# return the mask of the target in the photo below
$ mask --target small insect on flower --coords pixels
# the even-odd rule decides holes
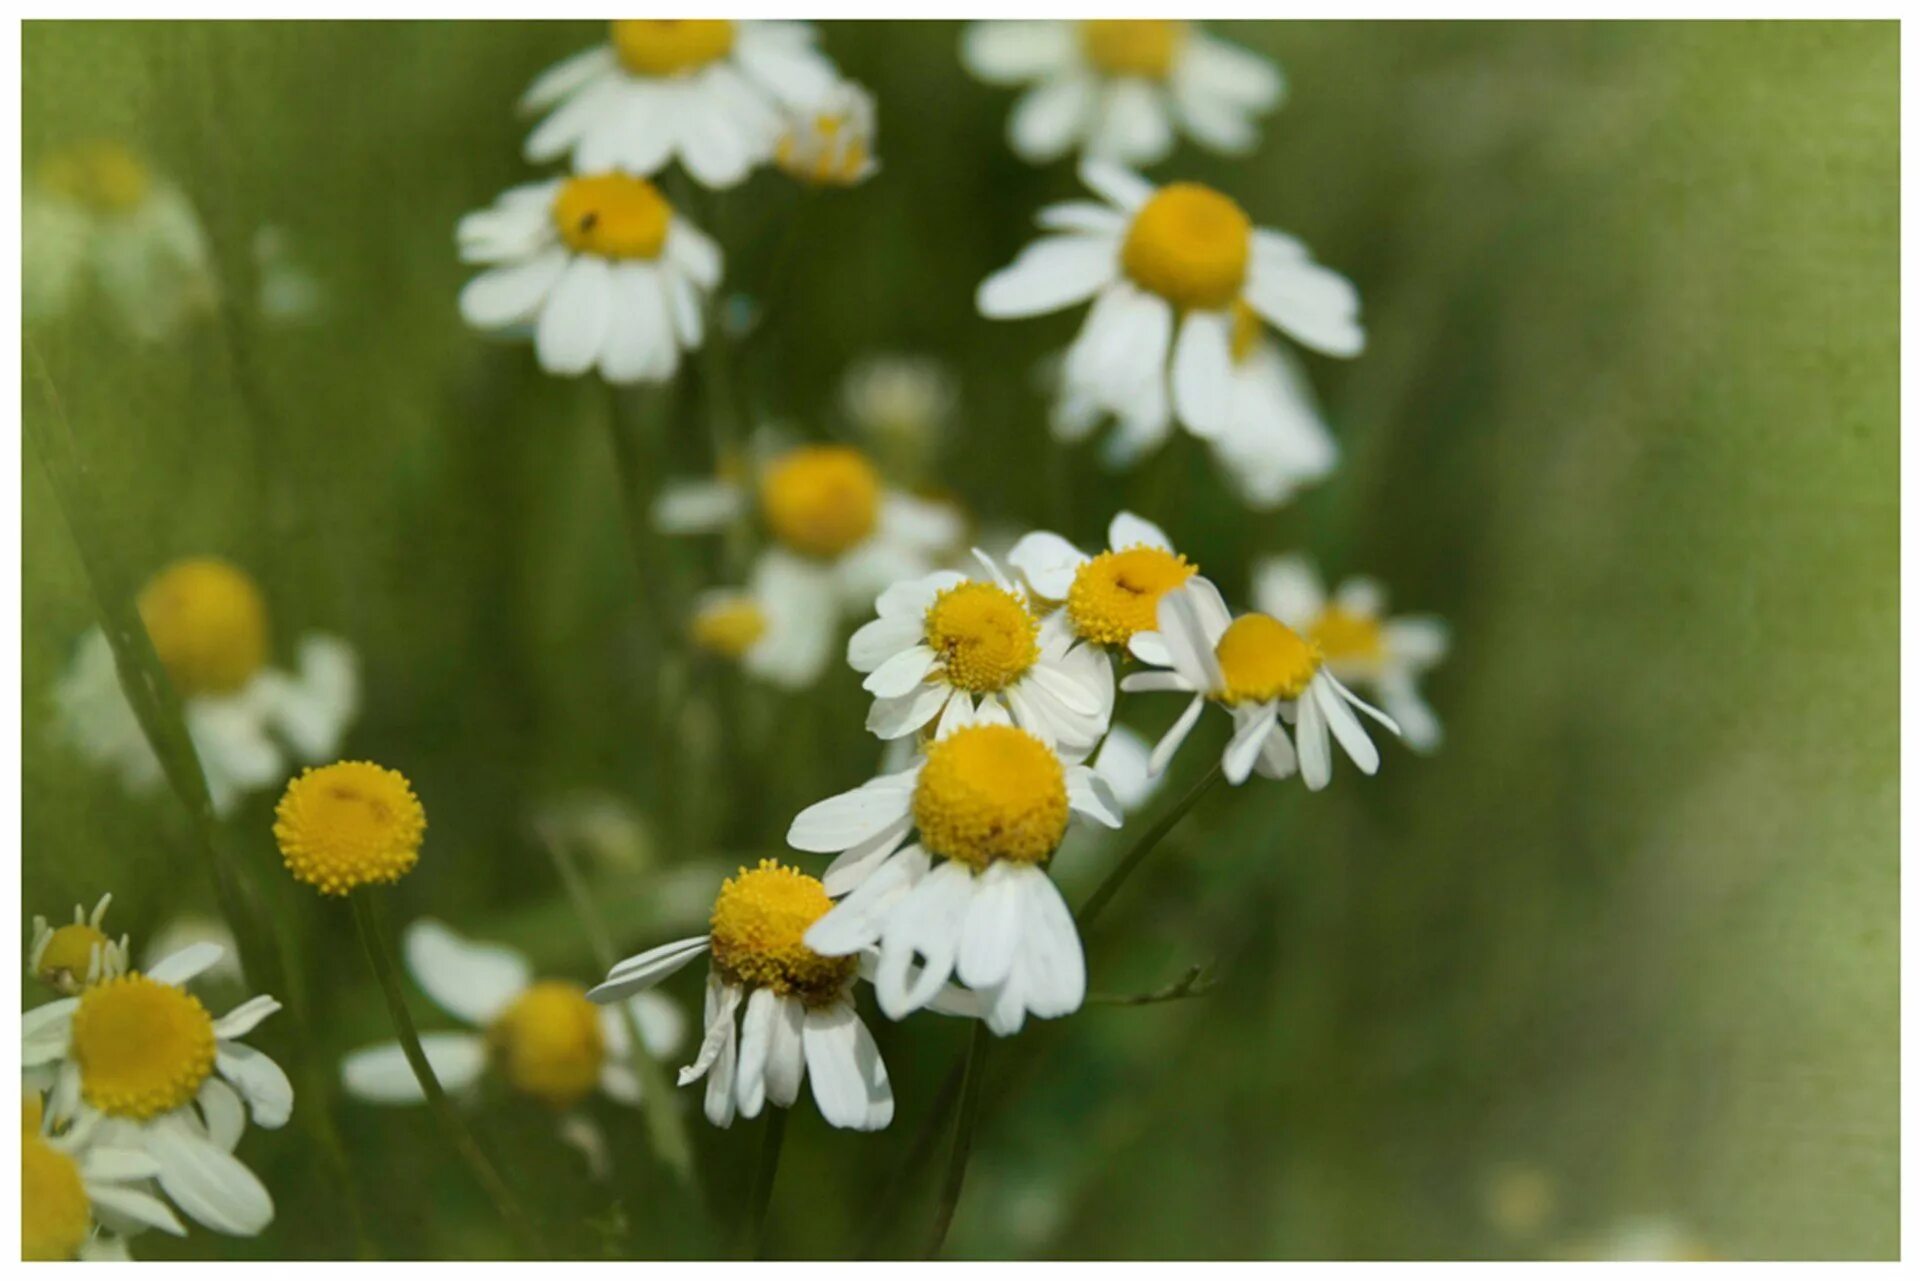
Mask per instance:
[[[839,78],[831,62],[814,48],[812,28],[792,21],[618,20],[610,23],[610,40],[552,66],[529,87],[519,104],[526,113],[550,113],[528,138],[523,152],[530,162],[545,163],[570,154],[575,172],[618,170],[642,176],[655,174],[676,157],[697,183],[715,189],[734,186],[771,157],[782,128],[782,110],[810,110],[827,99]]]
[[[1425,616],[1387,617],[1385,591],[1374,579],[1350,577],[1329,597],[1311,563],[1303,556],[1268,557],[1253,567],[1253,596],[1256,607],[1308,638],[1320,651],[1328,668],[1342,680],[1368,688],[1400,727],[1404,740],[1418,751],[1433,751],[1443,738],[1440,722],[1418,689],[1419,678],[1445,658],[1450,640],[1446,624],[1439,619]]]
[[[72,997],[87,987],[125,973],[129,962],[129,938],[123,935],[117,942],[108,936],[101,927],[112,896],[105,893],[90,914],[76,904],[71,923],[54,929],[43,916],[34,917],[27,969],[44,984],[63,995]]]
[[[445,1011],[478,1031],[424,1032],[420,1040],[436,1076],[447,1090],[457,1092],[474,1086],[489,1067],[512,1089],[559,1111],[573,1107],[597,1090],[622,1104],[638,1103],[641,1086],[628,1064],[630,1049],[628,1021],[622,1010],[589,1003],[584,986],[558,979],[535,980],[528,959],[508,947],[465,939],[437,921],[422,919],[409,926],[402,937],[405,963],[418,984]],[[354,1051],[342,1062],[342,1082],[350,1094],[371,1103],[410,1104],[425,1101],[399,1043],[389,1042]],[[634,996],[628,1006],[649,1051],[657,1056],[674,1052],[684,1037],[684,1020],[678,1008],[657,993]]]
[[[972,22],[963,36],[962,59],[970,73],[992,85],[1031,85],[1016,104],[1009,122],[1009,142],[1016,154],[1033,163],[1046,163],[1073,151],[1135,165],[1152,165],[1170,154],[1177,129],[1214,151],[1242,155],[1258,143],[1254,118],[1276,108],[1284,93],[1284,79],[1274,63],[1177,20],[1002,21]]]
[[[186,1230],[170,1207],[146,1188],[161,1170],[157,1161],[140,1147],[123,1145],[95,1120],[56,1129],[46,1114],[41,1092],[31,1088],[23,1099],[21,1149],[21,1244],[23,1261],[110,1261],[128,1259],[124,1238],[150,1227],[181,1236]]]
[[[276,808],[273,831],[285,865],[295,878],[330,896],[344,895],[362,885],[395,883],[415,867],[426,828],[424,809],[404,774],[369,762],[341,762],[309,769],[289,783]]]
[[[706,1078],[705,1113],[712,1125],[728,1127],[736,1115],[752,1118],[767,1104],[790,1108],[809,1077],[816,1106],[830,1124],[844,1129],[877,1130],[888,1125],[895,1109],[890,1081],[873,1038],[857,1013],[852,990],[862,967],[855,956],[825,956],[804,943],[807,930],[833,906],[819,880],[767,858],[724,882],[714,904],[708,934],[677,940],[621,961],[588,996],[597,1002],[619,1001],[650,988],[703,954],[709,957],[702,1044],[695,1061],[678,1074],[681,1086]],[[965,1006],[955,993],[955,1013]]]
[[[251,578],[229,562],[209,556],[174,562],[149,582],[139,596],[139,611],[156,653],[181,698],[187,725],[217,812],[228,813],[242,795],[279,783],[293,762],[323,759],[334,751],[359,708],[358,662],[346,642],[314,633],[301,639],[295,673],[271,667],[272,638],[265,598]],[[160,764],[122,689],[109,640],[97,629],[83,637],[74,660],[55,692],[64,733],[88,759],[117,772],[127,789],[144,794],[162,781]]]
[[[875,115],[872,95],[851,80],[838,83],[822,101],[809,109],[786,111],[786,122],[775,148],[775,161],[781,171],[802,184],[823,187],[850,187],[864,182],[879,169],[874,155]]]
[[[1332,765],[1329,732],[1364,774],[1377,772],[1380,756],[1352,709],[1368,714],[1396,735],[1400,732],[1393,720],[1356,697],[1328,668],[1322,654],[1312,643],[1284,623],[1259,612],[1233,618],[1211,582],[1198,577],[1160,601],[1158,641],[1165,647],[1167,670],[1135,673],[1123,678],[1122,689],[1131,692],[1175,691],[1192,694],[1191,701],[1155,748],[1148,768],[1158,775],[1190,731],[1208,700],[1228,710],[1236,727],[1221,761],[1226,778],[1237,786],[1255,771],[1277,780],[1298,771],[1309,789],[1320,790],[1330,781]],[[1297,724],[1297,745],[1288,738],[1285,721]]]
[[[1089,557],[1058,534],[1038,530],[1022,537],[1007,557],[1036,597],[1061,605],[1074,636],[1111,649],[1128,650],[1139,635],[1151,635],[1157,626],[1157,604],[1166,593],[1185,584],[1197,571],[1194,564],[1174,550],[1172,542],[1157,524],[1123,511],[1110,521],[1107,550]],[[1149,648],[1156,657],[1163,651]]]

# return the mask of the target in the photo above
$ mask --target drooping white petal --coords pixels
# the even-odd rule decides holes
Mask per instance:
[[[1073,71],[1038,83],[1019,97],[1008,119],[1008,143],[1016,155],[1032,164],[1044,164],[1060,158],[1069,152],[1097,111],[1099,84],[1091,77]]]
[[[735,1098],[739,1115],[752,1119],[759,1114],[765,1102],[765,1078],[776,1006],[780,999],[770,988],[755,988],[748,998],[742,1022],[735,1086]]]
[[[1236,729],[1223,754],[1223,771],[1229,783],[1237,786],[1245,781],[1250,774],[1267,737],[1275,728],[1278,707],[1270,703],[1236,714]]]
[[[1358,318],[1360,305],[1358,293],[1346,278],[1313,262],[1303,261],[1282,266],[1256,261],[1245,285],[1245,300],[1265,319],[1305,346],[1329,355],[1345,357],[1355,356],[1365,347],[1365,335]]]
[[[1028,1010],[1042,1018],[1059,1017],[1079,1009],[1085,994],[1085,958],[1073,917],[1059,891],[1045,872],[1033,866],[1017,870],[1016,878],[1026,910],[1026,928],[1021,961]]]
[[[487,1024],[533,980],[528,961],[514,950],[501,945],[467,940],[436,919],[422,918],[411,923],[403,933],[402,950],[406,966],[420,987],[440,1006],[455,1017],[476,1026]]]
[[[1204,439],[1214,439],[1230,429],[1234,375],[1231,347],[1232,318],[1225,312],[1190,311],[1182,322],[1174,354],[1173,377],[1174,404],[1182,422],[1196,435]]]
[[[777,1000],[771,1024],[765,1076],[766,1099],[777,1106],[790,1107],[796,1101],[805,1073],[803,1034],[806,1005],[795,998],[781,996]]]
[[[623,999],[658,983],[707,951],[709,944],[708,935],[698,935],[661,945],[616,963],[603,982],[588,992],[589,999],[602,1004]]]
[[[601,349],[613,301],[612,274],[607,260],[580,254],[569,261],[540,310],[535,331],[535,350],[541,367],[550,373],[569,376],[583,373],[593,365]]]
[[[801,1037],[814,1100],[824,1119],[837,1128],[863,1130],[883,1128],[892,1118],[892,1100],[890,1084],[875,1044],[850,1003],[840,1003],[806,1011]]]
[[[1195,696],[1156,745],[1149,760],[1149,774],[1156,777],[1161,774],[1196,722],[1205,703],[1204,697]]]
[[[815,922],[803,937],[807,947],[824,956],[852,955],[870,946],[880,938],[889,912],[929,873],[930,859],[925,850],[916,845],[905,848],[875,869],[825,915]]]
[[[484,329],[500,329],[529,323],[565,269],[569,256],[564,248],[555,245],[528,259],[496,267],[481,273],[463,287],[458,299],[461,316],[470,325]]]
[[[918,767],[870,780],[857,788],[809,806],[793,819],[787,833],[787,841],[794,849],[817,853],[838,852],[871,838],[908,813],[918,771]]]

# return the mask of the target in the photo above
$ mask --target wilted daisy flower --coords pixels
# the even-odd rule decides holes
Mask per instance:
[[[1288,625],[1317,647],[1327,666],[1339,679],[1369,688],[1400,727],[1403,738],[1417,750],[1429,751],[1440,745],[1441,724],[1418,690],[1418,679],[1446,656],[1449,638],[1445,623],[1432,617],[1385,618],[1385,591],[1376,580],[1350,577],[1328,598],[1317,572],[1303,556],[1268,557],[1254,566],[1253,595],[1255,607]]]
[[[294,761],[320,759],[332,753],[359,707],[358,671],[353,651],[345,642],[313,633],[299,643],[297,672],[270,667],[271,639],[266,602],[254,582],[238,568],[219,558],[196,557],[173,563],[144,588],[137,603],[152,644],[181,698],[186,722],[217,811],[228,812],[240,795],[278,783]],[[161,767],[122,689],[107,637],[96,629],[82,639],[74,661],[55,692],[65,734],[93,762],[114,769],[131,790],[148,791],[162,780]]]
[[[788,177],[813,186],[854,186],[864,181],[879,169],[874,155],[875,117],[872,95],[851,80],[837,83],[822,100],[810,107],[786,109],[784,126],[775,148],[775,162]]]
[[[123,974],[128,967],[129,939],[123,935],[116,943],[100,928],[112,896],[103,894],[90,914],[80,905],[75,905],[72,922],[54,929],[42,916],[35,916],[28,958],[28,970],[44,984],[69,997],[86,987]]]
[[[857,1012],[852,993],[860,965],[854,956],[822,956],[802,941],[807,930],[833,906],[819,881],[767,858],[724,882],[713,906],[708,934],[677,940],[621,961],[588,996],[597,1003],[622,1000],[651,987],[703,954],[709,955],[702,1044],[694,1063],[680,1070],[681,1086],[706,1077],[705,1114],[714,1126],[729,1127],[735,1115],[756,1117],[766,1103],[790,1108],[807,1076],[820,1114],[835,1127],[859,1130],[884,1129],[894,1113],[891,1085],[873,1039]]]
[[[328,896],[342,896],[363,885],[395,883],[415,867],[426,828],[424,809],[403,773],[368,762],[349,761],[306,770],[289,783],[277,805],[273,831],[285,865],[294,877]]]
[[[1153,637],[1160,598],[1186,583],[1197,568],[1173,549],[1172,542],[1157,525],[1129,512],[1118,513],[1109,524],[1108,549],[1090,558],[1060,535],[1038,530],[1022,537],[1007,557],[1035,596],[1059,606],[1074,637],[1113,649],[1129,649],[1137,636],[1146,635],[1144,655],[1164,663],[1164,651]]]
[[[151,1227],[182,1236],[186,1230],[166,1203],[143,1188],[160,1171],[157,1161],[137,1146],[120,1146],[94,1119],[56,1130],[46,1116],[41,1092],[31,1089],[23,1101],[21,1148],[21,1256],[24,1261],[112,1261],[128,1259],[124,1237]]]
[[[476,1083],[489,1067],[513,1089],[557,1109],[567,1109],[597,1090],[622,1103],[638,1102],[641,1086],[628,1064],[628,1023],[620,1010],[589,1003],[584,986],[565,980],[535,980],[527,958],[506,946],[468,941],[435,920],[419,920],[402,937],[406,966],[422,989],[450,1015],[480,1030],[469,1032],[426,1032],[419,1039],[437,1078],[448,1091],[460,1091]],[[367,1102],[397,1104],[421,1103],[425,1098],[398,1042],[388,1042],[351,1053],[341,1065],[346,1090]],[[628,1002],[650,1052],[659,1056],[676,1050],[685,1031],[679,1009],[656,993],[643,993]]]
[[[91,283],[129,333],[146,342],[163,338],[196,314],[210,312],[218,294],[205,234],[191,202],[178,187],[149,169],[131,150],[117,143],[98,141],[72,147],[46,158],[28,184],[22,198],[23,304],[29,320],[63,314],[74,304],[83,286]]]
[[[781,109],[807,109],[822,101],[839,79],[830,61],[813,47],[813,31],[803,23],[777,21],[676,20],[622,20],[611,22],[610,41],[555,64],[531,85],[519,104],[527,112],[551,112],[527,139],[524,155],[539,164],[570,154],[575,171],[619,170],[642,176],[654,174],[676,157],[695,181],[713,189],[733,186],[770,156],[781,129]]]
[[[1068,436],[1086,433],[1103,413],[1116,416],[1134,453],[1164,438],[1170,414],[1196,436],[1215,441],[1233,432],[1246,403],[1234,361],[1235,318],[1242,306],[1310,348],[1335,356],[1355,356],[1364,345],[1357,293],[1345,278],[1313,262],[1304,246],[1289,236],[1256,227],[1229,197],[1197,183],[1174,183],[1157,189],[1126,169],[1099,161],[1082,162],[1080,179],[1106,201],[1070,201],[1041,210],[1038,222],[1052,233],[1028,246],[1012,264],[985,280],[977,292],[977,308],[988,318],[1007,319],[1050,313],[1092,298],[1093,305],[1061,368],[1061,400],[1055,428]]]
[[[462,318],[480,330],[532,337],[538,362],[549,373],[571,376],[596,368],[609,383],[666,382],[678,369],[681,351],[698,349],[704,339],[704,301],[721,280],[722,256],[718,246],[645,179],[617,172],[599,172],[512,187],[487,208],[464,216],[456,230],[462,261],[488,266],[460,292]]]
[[[1077,22],[1008,20],[971,23],[963,36],[962,59],[972,74],[991,84],[1032,85],[1019,100],[1009,121],[1009,144],[1022,159],[1041,164],[1074,151],[1136,165],[1155,164],[1171,151],[1177,129],[1215,151],[1237,154],[1250,150],[1259,140],[1253,119],[1277,107],[1284,90],[1283,76],[1270,61],[1177,20],[1090,20]]]
[[[1398,734],[1395,722],[1354,695],[1327,667],[1319,650],[1287,625],[1261,612],[1233,618],[1210,581],[1199,578],[1163,597],[1158,608],[1159,632],[1170,670],[1130,674],[1121,683],[1125,691],[1177,691],[1193,694],[1191,701],[1154,750],[1149,769],[1157,775],[1189,733],[1206,701],[1219,702],[1231,715],[1236,729],[1221,759],[1227,779],[1237,785],[1257,769],[1264,777],[1285,778],[1298,769],[1309,789],[1320,790],[1331,778],[1332,760],[1328,731],[1365,774],[1377,771],[1380,755],[1352,710],[1356,707]],[[1297,723],[1297,745],[1289,739],[1284,722]]]
[[[973,720],[935,736],[918,766],[812,806],[797,817],[787,837],[797,849],[840,852],[826,878],[847,896],[805,935],[808,944],[823,955],[848,955],[879,948],[873,982],[882,1010],[896,1020],[924,1006],[955,976],[980,996],[987,1025],[999,1036],[1018,1031],[1028,1013],[1047,1019],[1077,1010],[1085,994],[1085,962],[1073,917],[1045,869],[1075,814],[1113,828],[1121,824],[1118,804],[1101,776],[1009,722],[999,708],[987,704]]]
[[[48,1112],[55,1130],[96,1128],[100,1143],[142,1151],[158,1167],[153,1176],[176,1207],[211,1230],[232,1235],[255,1235],[273,1219],[273,1201],[263,1185],[232,1153],[249,1119],[265,1129],[284,1125],[292,1112],[293,1092],[286,1075],[272,1059],[238,1040],[281,1007],[272,996],[255,996],[216,1020],[183,985],[219,961],[220,948],[204,943],[171,956],[145,973],[130,972],[88,987],[78,995],[28,1010],[21,1023],[22,1065],[29,1088],[51,1088]]]

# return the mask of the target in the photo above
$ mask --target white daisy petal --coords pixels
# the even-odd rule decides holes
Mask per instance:
[[[394,1041],[351,1052],[342,1062],[341,1077],[344,1090],[365,1102],[385,1104],[410,1104],[424,1101],[424,1096],[402,1047]],[[435,1075],[444,1089],[453,1094],[469,1088],[486,1068],[485,1038],[472,1032],[427,1032],[420,1035],[422,1048]]]
[[[469,941],[438,921],[424,917],[411,923],[403,933],[402,950],[407,969],[422,989],[446,1011],[465,1022],[484,1026],[533,981],[530,966],[522,955],[501,945]]]
[[[246,1098],[253,1122],[269,1130],[284,1125],[290,1117],[293,1105],[293,1089],[285,1073],[273,1059],[256,1049],[236,1042],[220,1042],[215,1059],[218,1072]]]
[[[146,1129],[146,1145],[161,1167],[158,1182],[172,1202],[193,1219],[214,1232],[240,1236],[256,1235],[273,1220],[273,1200],[262,1183],[245,1165],[177,1119],[160,1118]]]
[[[709,936],[700,935],[679,940],[653,948],[617,963],[602,983],[589,991],[588,997],[599,1004],[622,999],[651,987],[677,971],[708,950]]]
[[[1115,276],[1118,268],[1116,239],[1092,235],[1064,235],[1043,238],[1027,246],[1010,266],[987,278],[976,292],[976,307],[984,317],[1002,319],[1040,315],[1084,301]]]

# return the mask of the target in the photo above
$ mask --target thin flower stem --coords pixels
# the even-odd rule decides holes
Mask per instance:
[[[532,1258],[541,1254],[531,1222],[480,1147],[467,1125],[446,1095],[426,1055],[405,1002],[397,969],[385,942],[376,891],[362,889],[349,895],[355,923],[365,952],[381,986],[400,1045],[416,1079],[447,1139],[467,1164],[488,1195],[504,1223]]]
[[[860,1244],[857,1256],[865,1261],[876,1258],[890,1231],[898,1223],[903,1202],[916,1181],[913,1176],[930,1158],[940,1133],[940,1122],[952,1109],[964,1081],[968,1057],[964,1054],[957,1058],[943,1080],[917,1130],[904,1159],[879,1193],[879,1207],[870,1219],[868,1229]]]
[[[1087,929],[1105,908],[1127,879],[1170,832],[1223,777],[1222,765],[1216,760],[1206,775],[1193,786],[1161,819],[1148,829],[1099,885],[1075,915],[1075,924],[1082,930]]]
[[[930,1260],[939,1256],[958,1205],[972,1148],[977,1119],[986,1052],[991,1035],[984,1021],[975,1024],[968,1052],[952,1147],[930,1237],[923,1257]]]
[[[746,1248],[747,1257],[754,1260],[764,1260],[770,1204],[784,1144],[788,1109],[768,1104],[762,1144],[750,1195]]]

